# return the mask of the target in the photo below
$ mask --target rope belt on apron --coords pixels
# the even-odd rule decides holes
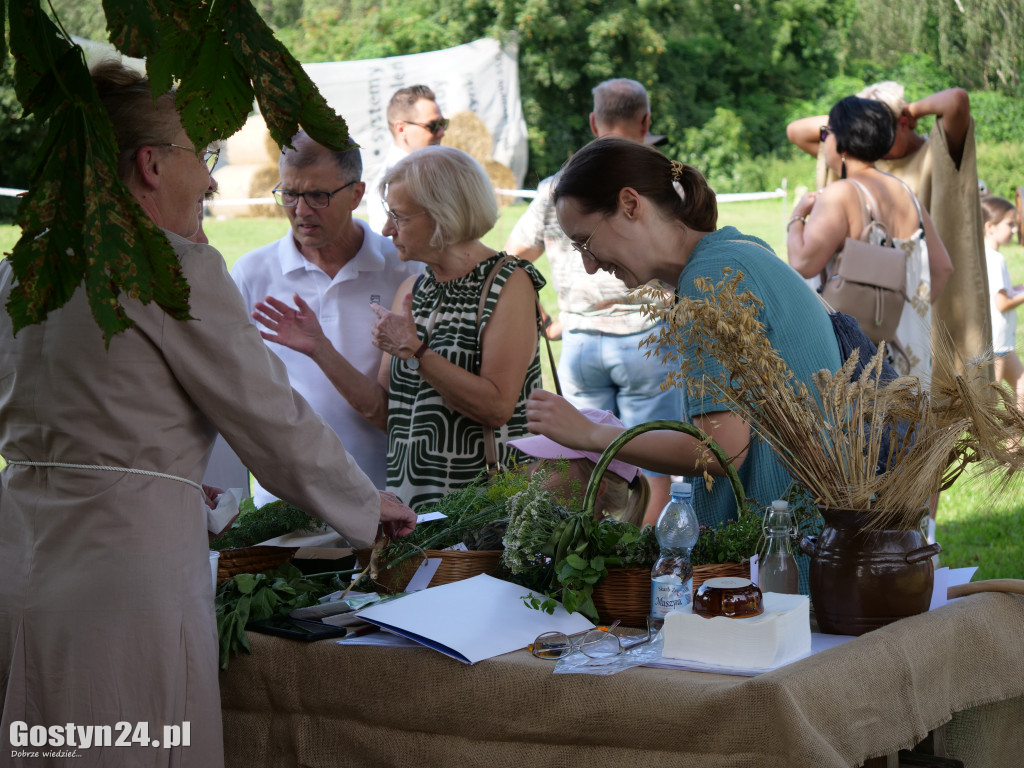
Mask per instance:
[[[99,465],[91,465],[54,462],[43,462],[12,460],[7,460],[8,465],[32,466],[37,467],[50,467],[110,471],[151,476],[180,482],[192,486],[205,495],[205,491],[200,484],[188,479],[169,474],[133,468]]]

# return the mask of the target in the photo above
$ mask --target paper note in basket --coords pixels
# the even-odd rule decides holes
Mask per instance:
[[[687,611],[672,612],[665,618],[663,657],[683,659],[728,667],[769,668],[783,665],[809,654],[811,650],[811,637],[809,619],[809,599],[805,596],[781,594],[768,592],[763,594],[764,613],[749,618],[703,617]]]

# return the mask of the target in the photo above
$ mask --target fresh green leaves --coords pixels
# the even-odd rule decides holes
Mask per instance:
[[[410,534],[387,545],[381,553],[380,562],[387,568],[393,568],[410,557],[429,549],[441,550],[464,542],[470,550],[501,549],[501,539],[506,530],[503,521],[507,499],[527,487],[530,478],[524,468],[512,468],[488,478],[484,473],[473,483],[449,493],[420,511],[424,513],[439,512],[445,515],[445,519],[434,520],[419,526]]]
[[[691,553],[691,564],[702,565],[724,563],[736,563],[748,560],[756,553],[762,536],[762,518],[756,511],[750,510],[742,513],[737,520],[726,522],[716,527],[701,526],[698,541]]]
[[[125,298],[156,303],[177,320],[189,320],[188,289],[171,246],[118,177],[118,156],[113,127],[95,92],[81,52],[34,0],[14,5],[2,0],[4,14],[10,18],[10,48],[15,61],[15,91],[26,113],[47,124],[47,138],[31,175],[29,192],[18,208],[17,221],[24,231],[10,258],[18,284],[7,304],[16,330],[44,319],[84,284],[92,313],[107,341],[133,324],[121,304]],[[286,145],[301,125],[317,141],[336,150],[350,146],[347,126],[327,104],[298,63],[276,39],[248,0],[103,0],[111,43],[128,56],[146,57],[154,98],[164,93],[177,81],[176,104],[189,137],[199,148],[232,135],[245,121],[256,98],[276,142]]]
[[[607,576],[609,568],[627,565],[651,566],[658,555],[650,526],[642,530],[630,524],[609,518],[598,521],[586,512],[566,513],[543,488],[545,473],[536,473],[527,488],[509,498],[507,506],[509,521],[502,560],[511,571],[513,580],[543,595],[528,594],[524,599],[525,605],[552,613],[557,599],[569,613],[578,611],[596,621],[597,611],[592,598],[594,587]]]
[[[305,576],[292,564],[286,564],[268,573],[250,574],[239,574],[218,587],[215,602],[215,606],[219,640],[219,655],[221,669],[227,668],[231,656],[250,651],[245,628],[250,623],[286,614],[295,609],[316,604],[319,598],[345,587],[337,573]]]
[[[12,52],[16,60],[15,78],[18,97],[26,111],[47,124],[47,135],[33,172],[29,192],[20,204],[17,218],[23,232],[10,257],[18,281],[6,304],[16,330],[44,319],[48,312],[63,305],[83,281],[94,318],[110,335],[131,325],[118,300],[121,295],[146,302],[155,300],[176,319],[188,318],[188,288],[180,277],[180,267],[163,235],[145,215],[117,176],[117,151],[113,137],[113,127],[94,90],[80,49],[72,46],[36,4],[28,3],[11,16]]]

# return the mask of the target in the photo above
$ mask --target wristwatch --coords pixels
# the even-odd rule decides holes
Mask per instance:
[[[428,342],[423,342],[410,358],[407,358],[406,362],[409,369],[414,371],[419,369],[420,365],[420,360],[425,353],[429,348]]]

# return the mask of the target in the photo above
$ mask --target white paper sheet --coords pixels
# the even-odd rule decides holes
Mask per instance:
[[[948,602],[947,591],[949,587],[970,583],[979,567],[969,567],[953,569],[946,567],[935,569],[934,576],[933,591],[929,610],[933,610],[942,606]]]
[[[404,592],[414,592],[419,591],[428,587],[431,580],[439,568],[442,562],[442,558],[429,558],[422,561],[405,588]]]
[[[424,647],[419,643],[415,642],[403,636],[393,634],[389,632],[382,631],[369,634],[343,638],[335,641],[340,645],[363,645],[397,647],[420,648]]]
[[[560,631],[570,634],[592,628],[593,624],[579,613],[569,614],[559,604],[552,615],[527,607],[521,599],[529,593],[527,588],[485,575],[479,575],[471,578],[421,591],[384,604],[371,606],[359,612],[361,618],[433,648],[468,664],[526,647],[543,631]]]
[[[445,519],[448,517],[443,513],[435,511],[436,512],[430,512],[417,515],[417,524],[421,524],[427,522],[440,519]]]

